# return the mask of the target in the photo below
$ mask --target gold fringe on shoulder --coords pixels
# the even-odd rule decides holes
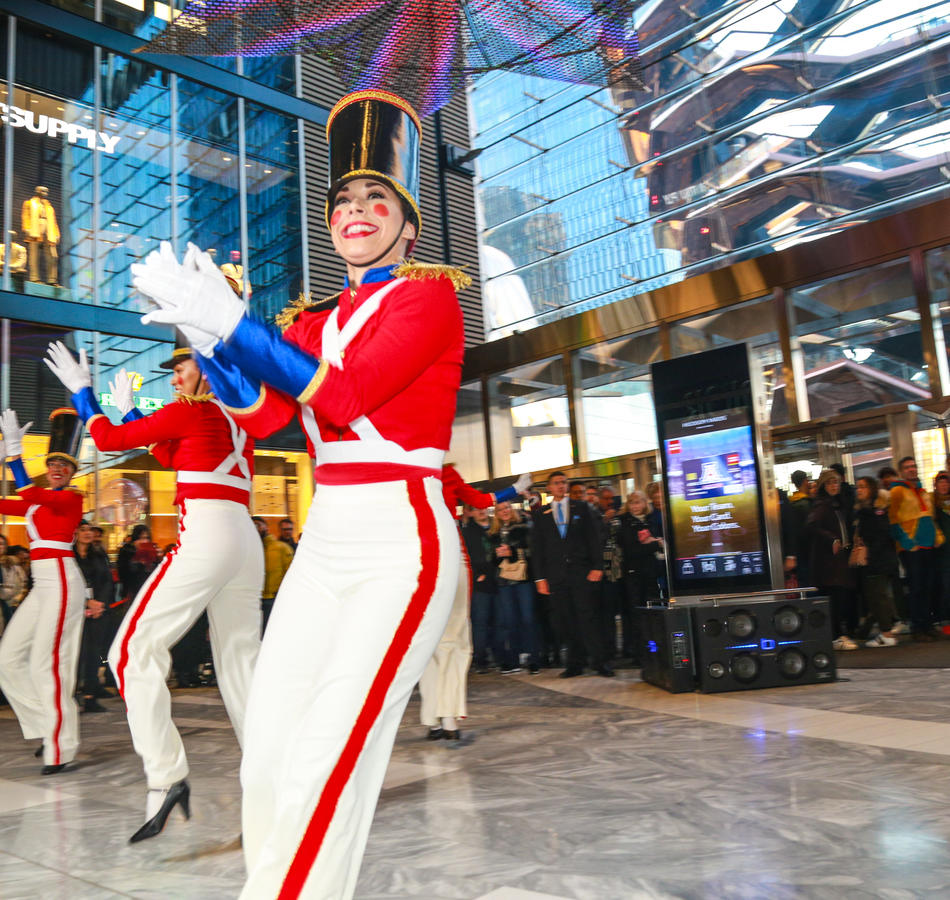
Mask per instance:
[[[342,292],[342,291],[317,301],[313,301],[310,294],[300,294],[297,299],[293,301],[275,316],[274,322],[282,332],[286,331],[301,313],[305,311],[313,310],[331,301],[335,302]]]
[[[209,402],[215,399],[212,392],[196,395],[195,394],[179,393],[177,394],[175,399],[189,404],[194,403],[198,403]]]
[[[422,263],[410,259],[402,263],[394,269],[393,274],[396,278],[405,277],[411,280],[423,280],[444,277],[450,279],[457,293],[472,284],[472,278],[460,269],[449,265]]]

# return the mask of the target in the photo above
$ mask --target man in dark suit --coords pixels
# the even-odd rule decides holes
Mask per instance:
[[[567,498],[567,480],[563,472],[556,471],[550,475],[546,489],[552,498],[551,503],[532,512],[532,560],[538,593],[544,599],[549,599],[558,637],[568,648],[567,668],[558,677],[568,678],[582,674],[585,657],[598,674],[608,677],[615,675],[606,660],[597,614],[598,606],[594,587],[603,577],[603,560],[599,530],[586,501]]]

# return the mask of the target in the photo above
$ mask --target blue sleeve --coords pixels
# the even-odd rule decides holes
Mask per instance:
[[[232,409],[247,409],[255,404],[261,394],[261,381],[245,373],[232,359],[227,347],[219,342],[215,349],[215,355],[211,358],[195,355],[199,366],[206,377],[216,397],[226,406]]]
[[[22,457],[17,457],[7,462],[13,475],[17,489],[23,488],[32,485],[32,480],[27,474]]]
[[[512,485],[494,494],[495,501],[496,503],[514,500],[518,495],[518,493]]]
[[[134,407],[122,417],[122,422],[124,424],[144,418],[144,414],[136,407]]]
[[[95,415],[104,415],[91,387],[85,387],[71,396],[71,401],[84,423]]]
[[[891,523],[890,529],[892,537],[898,542],[903,550],[912,550],[914,546],[914,542],[899,523]]]
[[[215,359],[221,349],[227,360],[240,365],[240,370],[260,382],[264,382],[295,398],[300,398],[310,387],[321,365],[321,361],[297,346],[285,340],[277,329],[258,320],[244,316],[226,344],[219,343],[215,350]]]

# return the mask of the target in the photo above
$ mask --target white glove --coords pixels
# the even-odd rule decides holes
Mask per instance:
[[[85,349],[80,349],[78,363],[63,343],[58,341],[48,344],[48,350],[49,358],[43,360],[46,365],[68,390],[71,394],[75,394],[84,388],[92,386],[92,380]]]
[[[189,243],[183,262],[179,264],[169,242],[162,241],[159,251],[152,251],[143,264],[133,264],[131,268],[134,276],[133,285],[164,309],[174,308],[179,304],[178,297],[188,297],[193,288],[191,283],[197,272],[195,258],[202,252],[193,244]],[[194,350],[204,356],[211,358],[218,338],[206,331],[181,323],[177,326]],[[143,317],[143,322],[151,320]]]
[[[529,472],[524,474],[520,475],[513,485],[514,489],[520,494],[525,494],[532,484],[533,482],[533,477]]]
[[[109,387],[115,404],[124,417],[136,406],[133,397],[133,379],[123,367],[117,375],[114,382],[110,380]]]
[[[22,455],[22,438],[29,430],[33,423],[32,421],[20,428],[15,410],[7,409],[0,415],[0,429],[2,433],[7,455],[11,457],[18,457]]]
[[[211,355],[206,341],[194,342],[192,328],[207,333],[212,339],[211,348],[219,339],[225,341],[231,336],[245,312],[244,304],[233,292],[224,276],[208,255],[189,244],[185,265],[179,265],[169,244],[162,241],[161,252],[149,254],[144,263],[132,265],[134,287],[155,301],[160,308],[141,317],[144,324],[159,323],[175,325],[183,330],[196,350],[206,356]]]

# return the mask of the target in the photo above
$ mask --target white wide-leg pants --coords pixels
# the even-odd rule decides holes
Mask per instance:
[[[32,560],[33,587],[16,610],[0,641],[0,686],[16,715],[25,739],[43,738],[43,760],[45,765],[61,765],[75,759],[79,744],[78,710],[74,698],[85,601],[85,582],[73,558]]]
[[[264,575],[262,543],[245,506],[228,500],[192,499],[183,502],[179,520],[179,544],[169,552],[142,587],[122,623],[109,651],[109,662],[127,707],[127,716],[135,750],[142,757],[149,789],[164,789],[185,778],[189,771],[183,743],[171,717],[171,696],[165,682],[171,667],[170,648],[184,635],[207,608],[217,683],[239,742],[243,741],[246,705],[260,643],[260,596]]]
[[[465,718],[467,714],[467,679],[473,654],[470,611],[471,572],[463,546],[454,600],[447,625],[433,656],[427,665],[419,682],[421,723],[430,728],[438,727],[443,717]]]
[[[353,895],[369,830],[400,720],[412,690],[443,633],[455,591],[460,560],[457,531],[442,498],[439,478],[343,486],[318,485],[300,544],[276,599],[252,685],[242,766],[244,851],[249,876],[241,900],[349,900]]]

